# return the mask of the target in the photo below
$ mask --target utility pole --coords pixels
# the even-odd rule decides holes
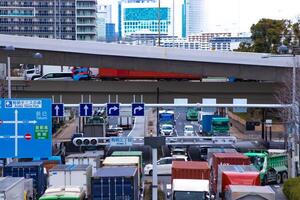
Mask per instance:
[[[161,30],[160,29],[160,12],[161,4],[160,0],[158,0],[158,46],[162,45],[161,44],[160,39],[160,34]]]

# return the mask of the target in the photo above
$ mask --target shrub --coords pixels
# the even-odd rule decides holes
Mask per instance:
[[[289,179],[284,183],[283,188],[283,192],[289,200],[299,200],[300,198],[300,177],[296,177],[298,178],[293,178]]]

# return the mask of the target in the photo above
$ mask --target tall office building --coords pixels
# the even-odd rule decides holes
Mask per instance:
[[[76,14],[77,22],[77,40],[96,40],[97,31],[96,30],[96,15],[97,9],[96,4],[97,6],[97,0],[76,0],[76,10],[77,16]]]
[[[0,33],[5,34],[32,36],[47,38],[54,38],[67,39],[76,40],[75,0],[6,0],[0,0]]]
[[[109,39],[111,42],[112,32],[111,34],[112,28],[112,26],[114,31],[115,31],[115,26],[112,22],[112,5],[110,4],[100,4],[98,5],[97,6],[97,18],[96,22],[97,26],[97,40],[102,41],[106,41],[107,32],[110,34]],[[105,29],[109,28],[109,31]],[[113,33],[113,34],[114,35],[116,33]],[[110,25],[107,25],[108,24]]]
[[[205,4],[203,4],[203,0],[185,0],[185,8],[186,14],[185,12],[186,18],[186,34],[187,36],[193,34],[199,34],[201,31],[201,24],[200,20],[203,15],[205,11]]]

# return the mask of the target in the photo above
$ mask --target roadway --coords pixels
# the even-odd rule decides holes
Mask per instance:
[[[183,136],[183,129],[184,125],[190,124],[194,126],[194,130],[198,131],[199,126],[197,122],[193,121],[186,121],[186,114],[187,108],[178,107],[174,108],[175,114],[176,123],[175,127],[177,131],[177,136]],[[132,130],[125,130],[122,135],[125,136],[138,137],[142,137],[145,135],[146,123],[147,125],[146,117],[136,117],[134,125]],[[107,147],[106,155],[109,156],[113,151],[134,150],[143,151],[143,159],[145,164],[151,163],[151,150],[149,147],[141,146],[134,146],[132,147]],[[69,123],[61,133],[57,135],[54,141],[61,139],[65,139],[70,138],[76,127],[76,123],[78,123],[78,119],[71,122],[73,123]],[[201,161],[200,155],[199,146],[193,146],[189,148],[188,153],[189,158],[194,161]],[[158,179],[160,185],[166,194],[168,191],[167,187],[171,182],[171,176],[159,176]],[[272,189],[276,192],[276,200],[284,200],[286,199],[282,191],[282,185],[271,185]],[[246,148],[252,148],[257,145],[249,141],[240,140],[238,146]],[[159,150],[159,156],[158,158],[170,156],[170,150],[167,146],[163,147],[161,153]],[[117,117],[109,117],[109,124],[113,125],[117,125]],[[147,176],[143,179],[149,181],[151,180],[151,176]]]
[[[294,61],[299,59],[299,56],[289,56],[273,58],[264,54],[260,53],[232,52],[212,51],[188,50],[177,48],[164,48],[135,45],[125,45],[109,43],[89,42],[50,39],[42,38],[6,35],[0,35],[0,42],[2,46],[13,46],[16,50],[9,54],[13,63],[26,63],[47,65],[70,66],[79,66],[104,67],[120,69],[125,69],[151,71],[159,71],[195,74],[206,76],[230,77],[234,77],[251,80],[262,80],[282,82],[286,78],[284,75],[289,75]],[[0,53],[0,62],[6,63],[7,53]],[[35,59],[31,57],[36,51],[44,55],[39,59]]]
[[[118,100],[118,102],[125,103],[130,103],[134,102],[134,94],[139,100],[142,95],[144,103],[157,103],[157,99],[161,103],[173,103],[175,98],[181,97],[188,98],[189,103],[201,103],[202,98],[216,98],[218,103],[232,103],[234,98],[247,98],[247,103],[257,103],[261,104],[268,103],[277,103],[276,96],[277,92],[282,85],[274,83],[248,82],[236,82],[232,83],[228,82],[200,82],[178,81],[146,81],[142,82],[128,81],[12,81],[12,97],[22,98],[50,98],[57,102],[72,103],[70,104],[78,103],[83,101],[97,103],[105,103],[109,101],[109,94],[112,101]]]

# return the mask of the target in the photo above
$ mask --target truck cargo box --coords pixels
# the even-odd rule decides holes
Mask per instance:
[[[213,154],[216,153],[237,153],[236,149],[230,148],[208,148],[207,151],[207,161],[210,168],[212,166]]]
[[[144,163],[143,165],[143,152],[141,151],[115,151],[110,155],[114,157],[116,156],[119,157],[124,157],[122,156],[129,157],[139,157],[140,170],[142,171]]]
[[[25,178],[13,177],[0,177],[0,200],[22,200],[24,197],[24,184]]]
[[[92,174],[92,166],[90,165],[57,165],[49,171],[49,186],[52,187],[56,187],[65,186],[63,187],[70,186],[76,186],[83,187],[87,197],[89,197],[90,193],[90,182]]]
[[[212,187],[214,192],[216,193],[217,192],[217,188],[218,170],[218,166],[221,165],[249,165],[251,164],[250,159],[246,156],[240,153],[214,153],[213,156],[213,161],[211,173],[212,173],[211,180]]]
[[[228,189],[225,196],[226,198],[224,199],[229,200],[275,200],[275,193],[270,186],[254,186],[236,185],[229,185]]]
[[[106,157],[102,164],[103,164],[104,167],[115,166],[131,166],[138,167],[136,168],[140,169],[141,168],[139,164],[139,157],[131,157],[129,156],[119,157],[115,156],[117,157]],[[141,174],[142,173],[138,169],[138,172],[139,184],[138,182],[139,188],[141,185],[141,180],[140,182]]]
[[[126,167],[117,167],[101,168],[97,170],[97,172],[93,175],[91,183],[91,188],[92,193],[91,198],[93,200],[109,200],[122,199],[138,200],[139,198],[138,175],[138,171],[136,167]]]
[[[46,177],[44,173],[44,169],[43,162],[13,162],[4,167],[4,176],[21,177],[28,178],[32,178],[33,180],[33,187],[36,192],[35,193],[36,198],[38,198],[43,194],[45,190],[47,185],[46,182]]]
[[[223,198],[225,190],[227,189],[228,185],[249,185],[247,186],[254,185],[260,185],[260,178],[258,170],[252,165],[219,165],[218,170],[217,191],[217,197],[222,196]]]
[[[46,168],[48,174],[49,172],[49,170],[55,166],[59,164],[62,164],[61,160],[61,156],[50,156],[52,157],[43,158],[37,157],[33,158],[33,161],[38,161],[43,162],[45,168]]]
[[[209,180],[210,176],[210,170],[207,162],[191,161],[186,161],[188,162],[182,161],[173,161],[172,164],[172,174],[171,176],[172,180],[175,179],[204,179]]]
[[[92,167],[92,174],[96,172],[97,168],[99,168],[101,164],[100,161],[104,156],[104,151],[86,151],[85,153],[73,154],[70,155],[65,158],[65,164],[70,165],[91,165]]]

